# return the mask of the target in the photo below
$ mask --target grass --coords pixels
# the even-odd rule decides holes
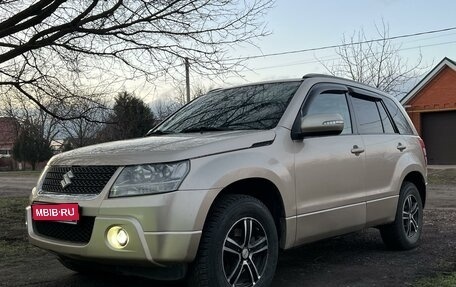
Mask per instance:
[[[2,259],[0,263],[1,267],[13,262],[20,261],[24,254],[28,256],[35,254],[42,254],[43,252],[29,244],[25,224],[25,208],[28,204],[28,197],[5,197],[0,200],[0,226],[3,226],[0,230],[0,254],[2,254]]]
[[[456,169],[429,169],[428,172],[428,182],[431,184],[456,184]]]
[[[36,170],[36,171],[27,170],[25,171],[4,171],[0,172],[0,177],[5,176],[36,176],[36,177],[40,175],[41,171]]]
[[[15,197],[3,198],[0,201],[0,219],[3,221],[7,221],[9,226],[10,227],[20,223],[24,227],[25,212],[25,208],[28,204],[28,199],[25,195],[24,197]]]
[[[454,273],[443,273],[438,275],[434,277],[429,277],[423,278],[417,281],[414,285],[416,287],[432,287],[436,286],[443,287],[452,287],[456,286],[456,272],[452,272]]]

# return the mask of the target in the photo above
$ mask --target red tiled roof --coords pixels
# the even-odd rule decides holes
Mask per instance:
[[[410,90],[400,101],[403,105],[408,104],[412,99],[414,97],[437,75],[446,67],[448,67],[456,71],[456,62],[446,57],[445,57],[419,82],[418,83],[415,87]]]

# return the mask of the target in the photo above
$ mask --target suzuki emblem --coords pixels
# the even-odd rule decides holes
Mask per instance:
[[[60,183],[62,187],[62,188],[66,188],[68,186],[72,183],[71,180],[73,177],[74,179],[74,175],[71,170],[69,171],[63,175],[63,180],[60,181]]]

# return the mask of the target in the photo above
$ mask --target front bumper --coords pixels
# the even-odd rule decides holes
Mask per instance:
[[[90,239],[87,243],[81,243],[65,241],[40,234],[35,227],[33,220],[30,206],[26,208],[27,228],[30,242],[34,245],[65,257],[76,259],[102,262],[111,264],[164,266],[179,263],[191,262],[196,256],[206,216],[213,198],[216,194],[215,190],[190,190],[154,195],[100,200],[99,206],[94,206],[93,201],[84,201],[78,202],[81,207],[81,216],[91,216],[95,218]],[[116,249],[107,242],[107,230],[113,226],[120,226],[126,230],[130,238],[128,244],[122,249]],[[49,197],[43,199],[38,197],[33,200],[50,202]],[[61,203],[66,200],[59,199],[51,202]]]

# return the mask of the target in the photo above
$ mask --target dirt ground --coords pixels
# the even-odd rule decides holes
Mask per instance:
[[[434,286],[432,279],[447,275],[455,279],[456,270],[456,170],[430,170],[427,205],[425,210],[422,243],[417,249],[404,252],[389,251],[385,248],[376,229],[370,229],[322,241],[286,251],[281,253],[273,285],[282,287],[303,286]],[[164,283],[139,278],[116,276],[89,277],[77,274],[64,268],[53,256],[28,244],[26,238],[23,215],[28,195],[37,178],[37,174],[11,175],[0,174],[0,259],[0,286],[154,286],[184,286],[178,282]],[[456,280],[450,279],[448,286],[456,286]],[[430,277],[431,283],[426,285]]]

